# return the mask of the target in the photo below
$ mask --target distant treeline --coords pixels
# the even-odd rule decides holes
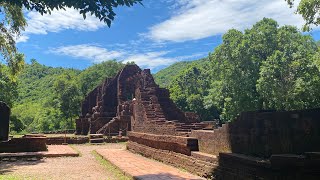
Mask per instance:
[[[296,27],[290,26],[279,26],[277,22],[271,19],[265,18],[254,25],[251,29],[247,29],[243,32],[233,29],[224,34],[222,44],[215,49],[214,52],[210,53],[208,58],[191,62],[180,62],[158,72],[155,77],[159,84],[170,89],[171,97],[183,110],[196,112],[201,115],[203,120],[208,120],[219,117],[225,121],[233,120],[241,111],[247,111],[271,109],[276,110],[288,110],[314,108],[320,107],[320,53],[318,43],[309,35],[301,33]]]

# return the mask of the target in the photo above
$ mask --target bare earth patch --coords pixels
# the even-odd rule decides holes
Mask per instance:
[[[73,157],[51,158],[44,158],[40,160],[36,161],[32,161],[0,162],[0,179],[51,179],[55,180],[86,179],[90,179],[94,180],[101,179],[119,179],[113,171],[109,170],[102,166],[92,153],[92,151],[102,149],[125,149],[125,143],[118,143],[116,144],[94,145],[73,145],[72,147],[80,153],[80,157]]]

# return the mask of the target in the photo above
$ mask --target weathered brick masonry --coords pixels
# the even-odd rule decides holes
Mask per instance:
[[[104,83],[89,93],[82,105],[82,115],[77,121],[77,134],[84,134],[93,133],[116,134],[128,131],[129,141],[127,145],[128,150],[132,151],[187,170],[204,177],[216,179],[279,179],[283,180],[300,179],[320,179],[320,109],[284,112],[267,111],[247,112],[242,113],[237,119],[216,129],[212,129],[212,122],[202,122],[196,114],[183,112],[174,104],[167,89],[161,88],[156,84],[149,70],[141,70],[137,65],[128,65],[117,74],[114,78],[106,79]]]
[[[142,70],[136,65],[128,65],[123,69],[113,78],[106,79],[104,83],[97,87],[91,92],[86,97],[82,104],[82,115],[76,121],[76,133],[85,135],[89,133],[102,133],[106,135],[117,135],[120,131],[124,132],[131,130],[138,132],[147,132],[159,134],[176,135],[183,135],[191,132],[191,129],[202,129],[208,124],[199,122],[199,117],[195,114],[182,112],[173,102],[167,89],[161,88],[155,83],[149,69]]]

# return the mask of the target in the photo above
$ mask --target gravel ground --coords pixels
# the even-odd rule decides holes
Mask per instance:
[[[94,145],[74,145],[74,150],[75,149],[81,153],[81,157],[73,157],[51,158],[46,158],[36,161],[32,161],[0,162],[0,179],[5,179],[9,178],[16,179],[55,179],[59,180],[82,179],[91,180],[113,179],[117,179],[116,174],[102,166],[92,154],[92,151],[99,149],[125,149],[125,143],[118,143],[116,144]]]

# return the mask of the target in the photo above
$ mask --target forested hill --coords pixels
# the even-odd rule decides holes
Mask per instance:
[[[192,63],[192,61],[185,61],[181,62],[177,62],[168,67],[163,69],[159,71],[155,74],[153,75],[156,82],[160,87],[168,87],[168,86],[175,76],[185,69],[186,67]]]
[[[197,60],[185,62],[179,62],[172,65],[160,71],[154,75],[155,80],[157,84],[170,90],[170,97],[177,105],[180,108],[184,111],[195,112],[200,115],[202,120],[210,120],[219,118],[219,114],[217,109],[214,107],[205,108],[204,99],[209,93],[211,77],[212,72],[211,69],[211,65],[209,57]]]
[[[98,64],[96,64],[84,70],[79,70],[63,68],[59,67],[55,68],[39,64],[36,60],[32,60],[30,64],[26,64],[24,69],[19,76],[17,89],[18,95],[15,99],[12,110],[12,120],[11,129],[14,131],[19,131],[24,130],[28,132],[37,131],[50,131],[65,128],[66,122],[68,128],[73,128],[72,118],[78,117],[81,102],[87,93],[89,92],[103,81],[107,77],[113,77],[125,64],[114,61],[108,61]]]

